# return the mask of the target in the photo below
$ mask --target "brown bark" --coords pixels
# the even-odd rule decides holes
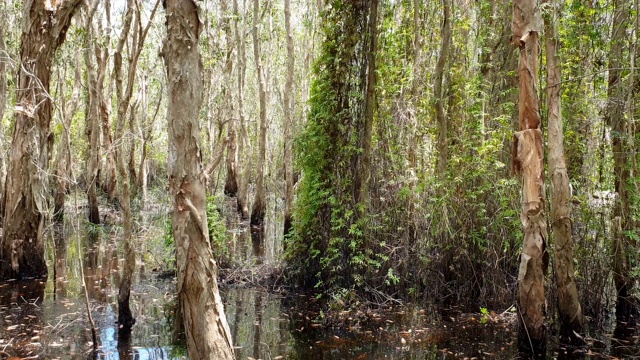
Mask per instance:
[[[265,173],[266,159],[266,140],[267,124],[266,101],[267,95],[266,90],[265,77],[262,63],[261,42],[259,32],[260,9],[259,0],[253,0],[253,26],[252,33],[254,54],[258,83],[259,107],[259,126],[258,141],[256,193],[251,214],[251,225],[262,225],[264,220],[266,208],[266,177]]]
[[[189,357],[194,360],[205,359],[234,359],[232,340],[217,285],[217,266],[211,250],[206,219],[206,194],[202,176],[199,112],[202,96],[202,64],[198,46],[201,24],[195,2],[183,0],[168,0],[165,2],[167,35],[162,48],[162,53],[167,73],[170,97],[168,107],[169,141],[170,152],[169,173],[170,190],[174,197],[174,207],[172,218],[176,248],[179,305],[183,316]]]
[[[547,66],[547,93],[549,164],[551,184],[551,228],[555,244],[555,253],[556,257],[555,266],[560,326],[560,332],[563,340],[576,344],[582,343],[580,335],[583,331],[583,317],[576,284],[574,277],[572,225],[571,220],[571,210],[570,206],[571,196],[563,142],[563,129],[561,105],[561,70],[557,55],[557,46],[558,38],[555,19],[549,18],[557,15],[557,9],[545,18],[545,42]],[[548,1],[554,8],[558,6],[557,0]]]
[[[284,0],[285,29],[287,40],[287,71],[284,95],[284,166],[285,188],[284,228],[284,236],[288,235],[291,229],[292,224],[293,188],[293,153],[292,149],[293,141],[292,137],[293,117],[292,101],[293,89],[293,80],[295,68],[295,58],[293,36],[291,25],[291,17],[290,0]]]
[[[437,145],[438,149],[437,172],[438,176],[443,180],[447,168],[448,154],[448,145],[447,140],[448,122],[444,108],[444,95],[442,90],[444,81],[444,71],[451,43],[452,34],[451,23],[451,0],[443,0],[443,16],[440,53],[436,64],[434,76],[434,89],[436,121],[438,125],[438,134]]]
[[[633,227],[630,217],[630,203],[629,182],[631,175],[629,160],[630,146],[629,125],[624,113],[626,101],[625,97],[627,89],[622,79],[622,67],[628,65],[623,62],[626,43],[626,38],[625,34],[630,24],[630,10],[627,6],[628,2],[621,0],[615,0],[613,4],[614,10],[611,38],[611,47],[609,55],[608,100],[605,111],[605,121],[607,125],[611,126],[612,148],[614,164],[614,185],[618,198],[614,208],[614,216],[619,225],[620,231],[616,232],[614,237],[613,278],[617,294],[616,307],[616,319],[621,322],[628,322],[636,310],[632,298],[632,291],[635,280],[632,275],[633,263],[632,255],[635,248],[635,242],[627,234]]]
[[[44,256],[44,233],[47,208],[46,204],[48,183],[47,174],[52,136],[50,129],[52,102],[48,95],[51,75],[51,65],[55,52],[64,40],[73,15],[82,1],[74,0],[61,1],[53,8],[45,6],[45,1],[24,1],[23,27],[20,54],[21,65],[19,69],[16,96],[15,125],[9,156],[10,169],[7,176],[4,220],[2,245],[0,249],[1,273],[0,278],[4,279],[16,277],[40,277],[48,275]]]
[[[519,115],[520,131],[514,135],[514,167],[518,173],[522,174],[523,185],[521,218],[524,230],[524,236],[518,276],[519,345],[522,350],[528,351],[540,356],[546,352],[546,328],[545,324],[546,302],[544,291],[544,278],[548,261],[548,254],[546,250],[547,233],[544,206],[543,145],[541,132],[539,128],[540,120],[537,77],[538,73],[537,69],[539,49],[538,33],[541,29],[541,19],[534,0],[514,0],[513,25],[514,38],[520,49],[519,68]]]

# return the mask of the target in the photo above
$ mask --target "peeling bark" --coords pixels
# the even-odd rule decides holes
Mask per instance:
[[[551,19],[555,12],[545,18],[546,29],[545,40],[547,67],[547,94],[549,165],[551,188],[551,228],[555,245],[555,266],[560,326],[560,334],[563,340],[577,345],[583,343],[581,336],[583,329],[583,317],[576,284],[574,277],[572,225],[571,220],[571,210],[570,206],[571,196],[563,142],[563,129],[561,105],[561,71],[557,56],[557,44],[558,38],[555,20]],[[557,0],[549,0],[554,7],[558,5]]]
[[[513,168],[522,175],[522,208],[521,219],[524,230],[524,235],[518,277],[519,347],[523,350],[542,357],[546,351],[546,328],[545,324],[546,304],[544,289],[544,280],[548,263],[546,218],[545,216],[543,147],[542,134],[539,128],[540,120],[537,77],[537,67],[539,50],[538,33],[541,29],[541,18],[534,0],[514,0],[513,25],[514,41],[520,47],[519,66],[519,117],[520,131],[514,134],[514,155]]]
[[[232,340],[217,285],[217,265],[213,257],[209,239],[206,217],[206,193],[204,185],[201,153],[199,111],[202,99],[202,64],[198,46],[201,24],[198,14],[197,4],[193,1],[181,0],[165,0],[167,36],[164,42],[161,55],[164,59],[169,87],[168,121],[169,125],[169,174],[170,190],[174,197],[174,209],[172,215],[177,262],[178,295],[184,323],[189,357],[194,360],[207,359],[234,359]]]
[[[49,95],[52,61],[56,51],[64,41],[73,16],[82,0],[59,1],[54,8],[47,8],[44,1],[24,1],[23,31],[20,52],[21,65],[19,69],[16,94],[15,125],[9,156],[10,169],[7,174],[5,208],[2,244],[0,251],[0,278],[5,279],[17,277],[46,277],[47,269],[44,257],[44,233],[47,208],[47,199],[49,154],[53,138],[50,129],[52,102]]]

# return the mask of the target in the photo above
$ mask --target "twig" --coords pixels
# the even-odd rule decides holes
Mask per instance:
[[[88,317],[90,323],[93,343],[93,349],[94,353],[98,351],[98,342],[94,320],[93,320],[89,303],[89,300],[87,288],[85,280],[83,266],[82,251],[78,251],[78,255],[80,263],[80,270],[83,288],[84,292],[85,304]],[[80,237],[77,238],[78,245],[78,249],[82,249],[80,242]]]

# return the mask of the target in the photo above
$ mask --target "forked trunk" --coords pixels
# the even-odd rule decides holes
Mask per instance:
[[[519,46],[520,51],[518,72],[519,76],[519,117],[520,131],[514,135],[513,164],[515,172],[522,174],[522,209],[521,218],[524,230],[524,235],[518,275],[519,346],[521,350],[531,352],[537,356],[544,356],[546,348],[546,327],[545,323],[546,303],[544,288],[544,279],[548,262],[546,220],[544,210],[544,166],[542,133],[540,129],[540,120],[537,77],[538,75],[539,33],[542,29],[542,21],[535,0],[514,0],[513,26],[514,40]]]
[[[172,215],[172,223],[176,247],[178,291],[179,306],[182,312],[189,356],[191,360],[210,359],[234,359],[232,340],[217,285],[217,268],[210,245],[206,216],[206,194],[202,177],[203,169],[201,157],[199,111],[202,99],[202,64],[198,46],[198,40],[202,25],[198,16],[197,4],[191,0],[165,0],[167,36],[164,42],[161,55],[164,59],[169,87],[168,117],[169,145],[169,176],[170,190],[174,197],[174,209]]]

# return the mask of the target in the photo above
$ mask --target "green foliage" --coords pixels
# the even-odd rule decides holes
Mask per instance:
[[[163,262],[168,269],[176,269],[175,243],[173,229],[171,219],[168,217],[164,217],[163,220],[164,229],[163,240]]]
[[[358,51],[365,43],[361,34],[365,32],[366,19],[364,6],[336,0],[325,11],[324,32],[325,36],[320,55],[314,66],[315,79],[311,88],[309,119],[304,129],[295,141],[296,165],[304,175],[300,182],[296,207],[294,233],[289,240],[287,258],[291,268],[289,273],[300,284],[322,290],[354,284],[361,286],[363,279],[360,274],[376,264],[365,244],[366,206],[356,200],[360,184],[354,184],[356,166],[361,156],[360,130],[363,126],[363,81],[360,70],[354,63],[363,59]],[[316,274],[315,278],[307,274]]]
[[[229,258],[229,249],[227,245],[227,229],[224,220],[218,207],[216,204],[216,198],[210,195],[207,199],[206,211],[209,236],[214,256],[218,259],[221,264],[225,263],[221,260]]]

